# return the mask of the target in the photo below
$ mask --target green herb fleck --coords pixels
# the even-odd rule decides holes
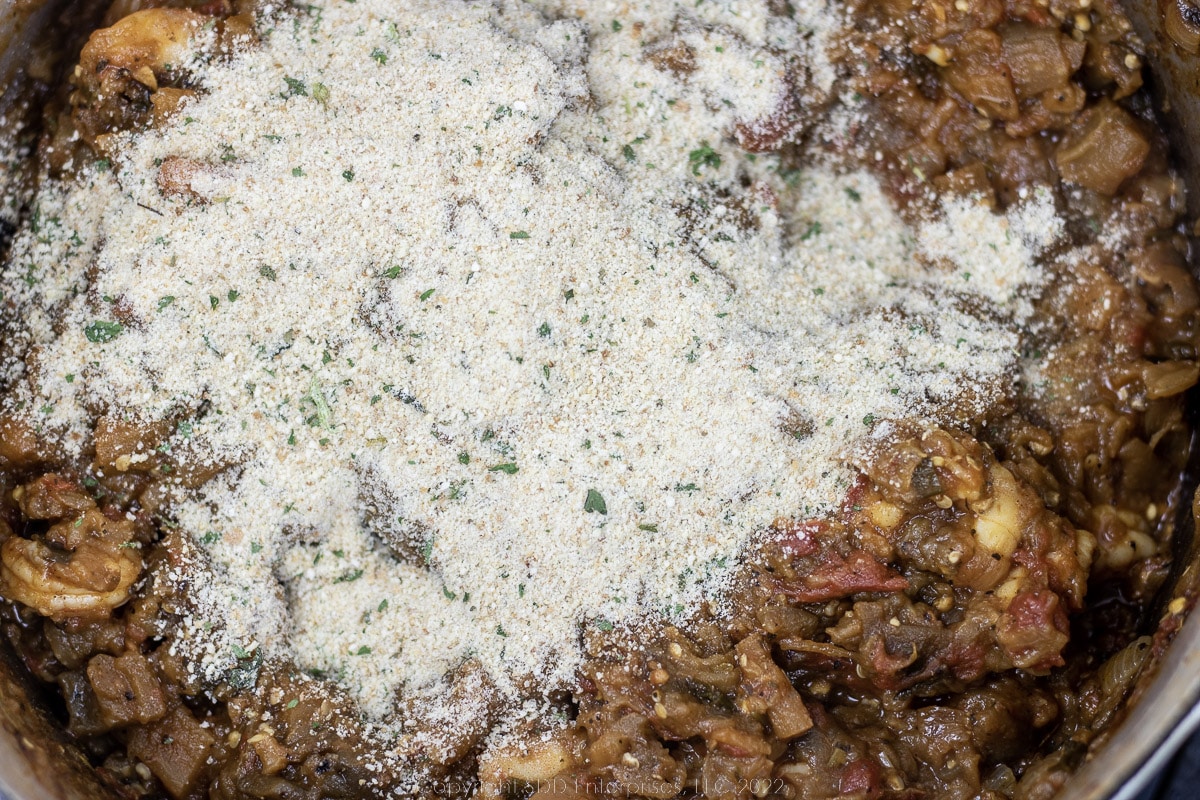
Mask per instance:
[[[357,569],[342,575],[333,580],[335,584],[348,583],[358,580],[364,573],[363,569]]]
[[[470,457],[469,453],[465,452],[459,453],[457,458],[459,463],[465,465],[470,464]]]
[[[820,221],[812,221],[800,238],[801,241],[806,241],[819,234],[822,232],[822,225]]]
[[[172,304],[176,298],[170,295],[167,295],[160,298],[157,305],[157,310],[160,312]]]
[[[551,336],[551,328],[547,322],[543,322],[537,330],[539,336],[545,338]]]
[[[604,632],[611,632],[614,628],[613,623],[603,618],[599,618],[594,621],[595,626],[600,630]]]
[[[284,76],[284,80],[287,86],[287,90],[280,95],[285,99],[294,96],[307,96],[308,92],[304,80],[295,79],[289,76]]]
[[[658,526],[655,524],[639,524],[638,529],[646,532],[657,533],[658,531]]]
[[[259,269],[259,274],[271,281],[276,281],[278,276],[275,270],[271,267],[267,265],[262,265]]]
[[[96,343],[106,343],[115,339],[120,336],[124,329],[120,323],[96,320],[84,328],[85,337],[91,342]]]
[[[508,462],[489,467],[489,472],[502,472],[509,475],[515,474],[519,471],[519,467],[514,463]]]
[[[586,513],[591,513],[595,512],[603,515],[607,515],[607,508],[606,503],[602,495],[594,489],[589,488],[584,503],[583,508]]]
[[[371,52],[370,57],[381,65],[385,65],[388,60],[387,54],[380,48],[376,47]]]
[[[707,141],[702,141],[700,147],[694,150],[689,153],[688,159],[693,175],[699,176],[701,167],[705,167],[717,169],[721,166],[722,160],[719,154],[709,145]]]
[[[332,410],[324,394],[319,381],[314,377],[310,385],[308,396],[315,408],[316,412],[317,421],[320,427],[326,429],[331,428]]]
[[[422,293],[419,297],[420,301],[425,301],[429,299],[434,293],[435,289],[431,288]]]
[[[510,239],[516,240],[520,240],[529,239],[530,235],[524,230],[520,230],[518,231],[510,232]]]
[[[342,177],[348,182],[352,182],[355,177],[355,173],[353,169],[348,169],[342,172]]]

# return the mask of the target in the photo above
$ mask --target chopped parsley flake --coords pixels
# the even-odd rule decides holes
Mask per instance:
[[[349,583],[358,580],[363,576],[364,570],[360,568],[348,573],[341,575],[334,580],[334,584]]]
[[[85,337],[91,342],[96,343],[107,343],[117,338],[124,331],[124,327],[120,323],[96,320],[84,328]]]
[[[307,397],[312,402],[316,412],[316,420],[319,426],[324,429],[331,429],[332,410],[324,394],[321,386],[318,380],[314,377],[310,385]]]
[[[284,76],[284,80],[287,86],[287,90],[280,95],[285,99],[294,96],[308,96],[307,86],[303,80],[296,79],[289,76]]]
[[[607,508],[606,503],[602,495],[594,489],[588,489],[583,508],[586,513],[599,513],[603,515],[607,515]]]
[[[707,141],[702,141],[700,147],[690,152],[688,158],[689,163],[693,175],[700,176],[700,169],[703,167],[717,169],[721,166],[722,160],[719,154],[709,145]]]

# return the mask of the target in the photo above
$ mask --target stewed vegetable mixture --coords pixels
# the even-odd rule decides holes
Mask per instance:
[[[457,4],[437,12],[478,20],[516,41],[528,14],[547,32],[536,44],[563,71],[567,113],[599,119],[587,142],[615,175],[676,171],[689,190],[655,200],[674,237],[660,246],[703,264],[683,279],[727,300],[753,283],[754,236],[778,223],[781,247],[821,259],[856,245],[845,215],[882,196],[898,230],[921,230],[917,249],[942,278],[904,284],[947,316],[928,320],[898,299],[862,313],[967,354],[947,388],[934,374],[913,385],[879,365],[881,393],[905,397],[910,414],[854,411],[855,438],[825,457],[849,475],[836,504],[794,508],[758,526],[737,555],[678,573],[678,597],[649,612],[616,616],[627,597],[606,598],[614,613],[569,620],[577,667],[556,684],[524,671],[501,680],[493,669],[524,645],[506,616],[488,625],[439,677],[441,703],[426,703],[400,651],[385,658],[368,626],[409,605],[417,577],[361,602],[348,626],[364,636],[335,653],[234,643],[210,670],[187,638],[226,624],[205,598],[206,576],[234,574],[235,563],[214,565],[235,531],[191,529],[182,504],[219,505],[217,482],[267,481],[246,456],[213,457],[192,447],[226,402],[218,390],[157,416],[80,393],[86,433],[72,439],[18,388],[46,379],[57,363],[5,285],[0,475],[0,615],[5,636],[114,796],[136,798],[574,797],[1050,799],[1118,721],[1138,675],[1165,646],[1191,600],[1163,598],[1177,520],[1191,509],[1181,487],[1192,435],[1185,399],[1200,377],[1200,295],[1189,267],[1184,192],[1145,85],[1142,47],[1115,0],[763,0],[761,42],[723,18],[737,3],[535,3]],[[135,138],[187,127],[210,89],[188,68],[189,58],[231,64],[282,36],[317,38],[324,7],[116,0],[48,87],[28,190],[110,177]],[[726,70],[778,67],[767,112],[734,121],[662,162],[665,119],[650,118],[645,137],[608,141],[608,115],[643,115],[634,99],[622,113],[587,83],[589,60],[618,49],[679,93],[647,92],[674,114],[709,102],[715,119],[735,105],[702,86]],[[413,414],[450,455],[431,508],[459,508],[495,487],[518,488],[512,515],[545,501],[545,486],[518,483],[550,461],[482,424],[467,440],[408,384],[388,383],[363,394],[366,415]],[[388,438],[373,428],[352,455],[374,550],[415,575],[441,574],[434,596],[455,614],[482,609],[489,590],[451,584],[453,550],[417,505],[392,507],[390,462],[369,460]],[[419,312],[458,302],[455,290],[419,272],[417,254],[376,265],[371,302],[345,312],[419,370]],[[662,477],[664,500],[629,501],[634,483],[580,483],[569,510],[598,532],[626,523],[651,552],[679,516],[693,515],[713,478]],[[76,337],[101,352],[188,304],[185,294],[103,294],[100,256],[72,292],[42,299],[45,330],[75,301],[99,309]],[[154,185],[121,191],[156,193],[158,218],[242,213],[222,183],[254,147],[291,146],[233,142],[209,159],[159,158]],[[345,383],[312,377],[291,400],[300,426],[284,426],[278,469],[345,436],[356,355],[310,340],[321,365],[348,363]],[[524,357],[589,327],[584,283],[558,285],[558,268],[543,277],[561,307],[506,354],[546,397],[571,376],[569,356]],[[281,556],[272,568],[289,603],[318,595],[298,587],[331,564],[324,597],[388,585],[371,560],[352,562],[298,522],[282,534],[306,547],[300,568]],[[432,71],[444,54],[365,14],[365,82],[423,46]],[[500,213],[471,196],[469,171],[491,157],[482,145],[446,168],[464,181],[446,227],[469,242]],[[1000,241],[975,274],[955,257],[983,241],[966,224],[980,218],[1014,242],[1038,225],[1057,231],[1009,270]],[[299,115],[325,113],[340,101],[335,70],[289,77],[270,90]],[[796,404],[768,426],[788,443],[817,441],[840,410]],[[637,458],[616,435],[577,431],[546,411],[545,426],[564,425],[580,458]],[[543,244],[537,209],[497,228],[494,239],[530,260]],[[296,163],[285,178],[301,181],[323,168],[345,192],[376,178],[361,165]],[[201,310],[214,315],[252,303],[247,285],[203,290]],[[993,330],[1012,333],[1011,363],[971,366]],[[293,280],[302,265],[266,262],[251,269],[265,288]],[[504,574],[508,606],[540,598],[534,578]],[[17,241],[35,242],[56,224],[27,204]],[[827,276],[781,304],[826,303],[840,276]],[[678,352],[681,368],[719,355],[699,334]],[[615,323],[579,350],[607,357],[626,330]],[[927,330],[965,319],[992,325],[976,340]],[[528,109],[490,104],[485,129],[493,133]],[[536,186],[560,175],[531,155],[520,166]],[[648,337],[672,323],[665,309],[632,322]],[[33,267],[13,256],[4,281],[37,283]],[[559,134],[546,120],[521,146],[535,151]],[[305,347],[295,330],[262,363]],[[452,135],[429,127],[395,152]],[[731,325],[743,307],[715,305],[709,317]],[[204,339],[204,350],[234,360],[228,339]],[[405,286],[404,316],[381,312],[397,289]],[[263,393],[275,366],[262,366],[246,394]],[[738,372],[751,382],[769,367],[746,357]],[[827,335],[868,338],[850,319]],[[870,352],[909,359],[903,341]],[[557,625],[552,602],[530,618]],[[801,55],[781,42],[821,42]],[[393,727],[367,706],[387,705]],[[464,93],[485,76],[463,73]],[[716,452],[714,464],[750,457]],[[721,67],[738,47],[751,55]],[[577,246],[580,263],[602,257]],[[434,77],[405,73],[406,86]]]

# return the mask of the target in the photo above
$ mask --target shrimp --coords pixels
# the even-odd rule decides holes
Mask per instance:
[[[202,35],[206,25],[215,24],[211,18],[188,9],[152,8],[132,13],[109,27],[95,30],[82,50],[74,78],[76,89],[71,98],[75,122],[86,142],[105,152],[111,134],[124,130],[140,130],[158,119],[164,123],[185,95],[195,92],[170,86],[186,77],[194,56],[217,47],[216,39]]]
[[[28,606],[38,613],[55,620],[83,616],[106,616],[129,599],[130,591],[142,572],[143,562],[134,534],[134,524],[125,518],[112,519],[93,506],[73,520],[64,520],[52,526],[43,536],[30,539],[13,537],[0,544],[0,595]]]

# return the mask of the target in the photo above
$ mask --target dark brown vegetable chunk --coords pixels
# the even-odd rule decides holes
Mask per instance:
[[[1081,185],[1105,195],[1113,195],[1123,182],[1141,169],[1150,151],[1150,146],[1131,116],[1114,103],[1106,102],[1092,109],[1071,128],[1057,150],[1055,158],[1058,170],[1064,180]]]
[[[143,657],[133,653],[126,653],[117,658],[104,654],[97,655],[88,664],[87,675],[95,694],[101,717],[109,728],[121,727],[135,723],[145,724],[157,721],[166,714],[166,704],[157,676]]]
[[[129,753],[146,764],[171,795],[176,798],[185,797],[195,786],[215,741],[213,735],[201,725],[185,707],[177,706],[162,720],[152,725],[135,728],[128,741]]]

